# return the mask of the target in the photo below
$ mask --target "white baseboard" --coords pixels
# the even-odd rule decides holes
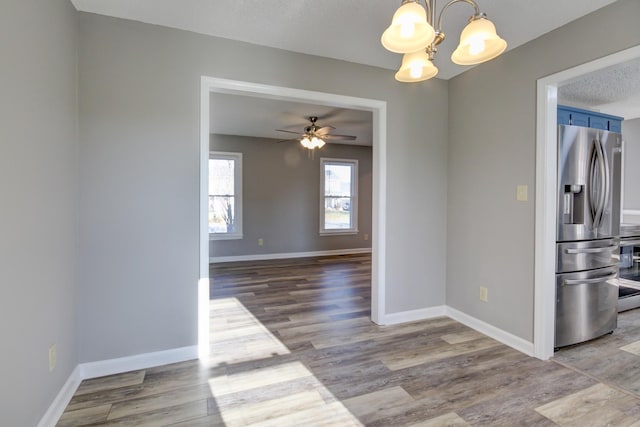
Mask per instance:
[[[382,325],[393,325],[407,322],[430,319],[437,317],[441,317],[446,315],[446,306],[436,306],[427,308],[394,313],[387,314],[383,315],[382,321]]]
[[[534,347],[533,343],[525,340],[453,308],[445,305],[383,315],[381,325],[393,325],[412,321],[425,320],[437,317],[447,316],[510,347],[527,355],[534,357]]]
[[[237,261],[250,261],[273,260],[278,259],[299,258],[325,256],[338,255],[344,255],[366,253],[371,253],[371,248],[354,248],[352,249],[326,250],[322,251],[301,252],[279,253],[264,254],[250,255],[228,256],[209,257],[209,263],[239,262]]]
[[[79,366],[76,366],[69,377],[40,421],[37,426],[40,427],[54,427],[57,423],[74,394],[82,380]]]
[[[140,354],[126,357],[79,364],[74,370],[38,424],[38,427],[54,427],[80,384],[82,380],[147,368],[190,360],[198,358],[198,345],[156,352]]]
[[[140,354],[131,356],[100,361],[95,362],[83,363],[79,365],[81,378],[86,379],[94,378],[158,366],[190,360],[198,358],[198,345],[156,352]]]
[[[530,356],[535,357],[534,352],[534,347],[533,343],[525,340],[471,316],[448,306],[446,308],[446,315],[451,318],[508,346],[514,349]]]

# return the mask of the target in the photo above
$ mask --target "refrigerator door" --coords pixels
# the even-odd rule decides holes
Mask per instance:
[[[556,348],[579,343],[592,339],[613,331],[617,326],[617,306],[618,294],[617,267],[609,267],[601,269],[574,273],[556,274],[556,310],[555,343]]]
[[[575,126],[561,125],[558,131],[557,227],[557,241],[590,240],[619,236],[620,210],[621,150],[621,135],[612,132]]]
[[[556,250],[556,273],[563,273],[594,269],[611,266],[615,266],[619,263],[620,251],[618,239],[606,239],[585,241],[557,243]]]

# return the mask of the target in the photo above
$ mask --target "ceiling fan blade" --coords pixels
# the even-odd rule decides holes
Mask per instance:
[[[285,139],[277,141],[275,142],[278,143],[294,141],[299,141],[299,138],[292,138],[290,139]]]
[[[294,134],[298,134],[299,136],[300,132],[298,131],[293,131],[281,129],[276,129],[276,131],[290,133]]]
[[[322,135],[322,139],[329,140],[342,140],[351,141],[356,140],[356,136],[348,135],[341,135],[325,134],[327,135]]]
[[[331,126],[323,126],[315,131],[316,134],[321,136],[325,135],[330,131],[335,128]]]

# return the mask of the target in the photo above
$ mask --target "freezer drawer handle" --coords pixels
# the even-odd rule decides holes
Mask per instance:
[[[609,246],[596,248],[592,248],[574,249],[572,248],[566,249],[566,253],[569,254],[591,253],[599,253],[603,252],[610,251],[617,249],[618,245],[613,245]]]
[[[590,284],[599,283],[606,280],[613,279],[617,277],[617,273],[613,273],[615,274],[612,274],[600,277],[588,279],[564,279],[562,284],[569,285],[586,284]]]
[[[640,240],[621,240],[620,242],[620,246],[623,247],[640,245]]]

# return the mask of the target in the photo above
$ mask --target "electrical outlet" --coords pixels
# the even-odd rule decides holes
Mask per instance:
[[[488,289],[485,287],[480,286],[480,300],[484,302],[488,302]]]
[[[264,244],[264,240],[261,238],[259,238],[258,241],[258,246],[263,246]]]
[[[364,235],[364,239],[366,242],[369,238],[369,235],[367,234]]]
[[[56,344],[54,344],[49,347],[49,372],[51,372],[55,369],[57,362],[57,349]]]

